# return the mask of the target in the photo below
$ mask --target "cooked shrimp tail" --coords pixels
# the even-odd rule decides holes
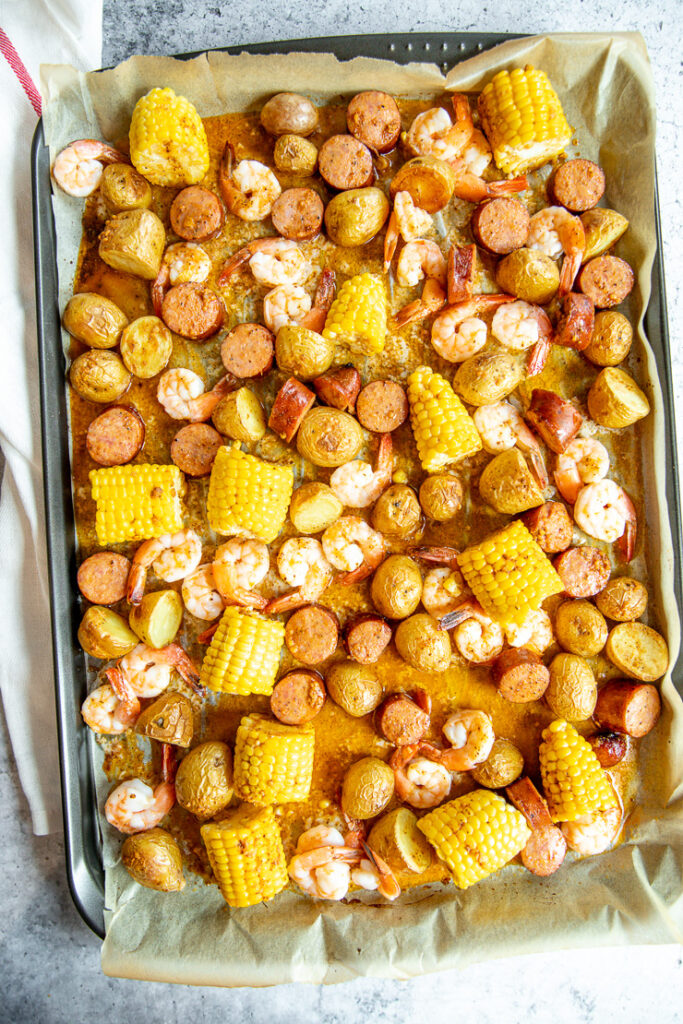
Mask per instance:
[[[387,226],[384,245],[384,260],[383,269],[385,273],[388,271],[396,249],[399,237],[398,220],[396,210],[393,209],[388,221]]]
[[[374,851],[368,846],[366,842],[362,842],[362,847],[367,857],[377,874],[378,878],[378,890],[382,896],[391,901],[397,898],[401,893],[401,889],[389,865]]]
[[[119,666],[115,665],[106,670],[105,674],[116,698],[120,702],[116,710],[116,718],[123,724],[130,727],[134,726],[141,711],[140,700],[126,679]]]
[[[456,174],[456,181],[454,194],[457,198],[474,203],[479,203],[486,199],[501,195],[511,195],[525,190],[529,187],[526,175],[511,179],[488,182],[467,170],[467,165],[463,157],[449,161]]]
[[[617,540],[617,547],[622,557],[625,562],[630,562],[634,557],[637,535],[637,517],[635,507],[629,496],[624,492],[626,519],[623,535]]]
[[[170,269],[168,264],[162,260],[159,271],[151,286],[151,297],[155,315],[160,318],[162,314],[162,308],[164,297],[170,284]]]
[[[449,304],[455,304],[468,299],[472,297],[474,285],[474,276],[476,264],[476,245],[472,244],[461,246],[454,244],[451,248],[449,255],[447,270],[448,300]]]
[[[459,550],[452,547],[444,546],[422,546],[411,548],[409,553],[413,557],[428,563],[447,566],[451,568],[457,568],[458,562]]]
[[[429,277],[426,282],[420,299],[411,302],[397,312],[394,316],[395,325],[399,328],[409,323],[423,319],[442,308],[446,301],[446,293],[440,282]]]
[[[324,327],[328,312],[334,300],[336,276],[334,270],[324,269],[317,286],[312,307],[309,312],[305,313],[300,321],[301,325],[320,334]]]
[[[527,363],[527,372],[529,376],[534,376],[542,371],[546,363],[550,353],[552,345],[552,340],[549,336],[538,340],[531,349]]]
[[[174,746],[168,743],[162,743],[162,778],[164,782],[174,783],[178,765]]]
[[[209,644],[213,636],[217,630],[220,622],[216,622],[200,633],[197,637],[197,642],[201,644]]]

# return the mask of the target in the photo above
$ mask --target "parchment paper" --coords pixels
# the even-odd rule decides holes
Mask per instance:
[[[487,959],[558,948],[681,941],[683,935],[683,706],[668,675],[662,683],[664,710],[660,726],[639,746],[643,779],[637,808],[628,825],[626,841],[607,854],[570,863],[550,879],[539,879],[513,865],[462,894],[451,885],[410,890],[393,906],[321,903],[287,892],[265,905],[234,911],[226,907],[217,889],[190,876],[184,892],[168,896],[138,887],[116,861],[116,846],[105,836],[107,934],[102,951],[103,970],[110,975],[193,984],[263,986],[287,981],[338,982],[360,975],[401,978]],[[653,413],[644,423],[643,446],[652,604],[669,643],[672,666],[678,657],[680,630],[673,588],[671,536],[664,487],[666,459],[662,396],[653,355],[642,330],[655,245],[653,206],[655,117],[652,79],[643,39],[637,34],[538,36],[509,42],[454,67],[445,78],[435,65],[404,65],[362,58],[343,63],[330,55],[300,54],[268,56],[209,54],[188,62],[152,57],[133,58],[111,71],[85,75],[65,66],[43,68],[46,137],[54,153],[74,138],[93,134],[114,141],[126,133],[134,101],[155,85],[169,85],[195,102],[202,116],[255,107],[275,91],[298,90],[323,103],[370,87],[408,96],[430,95],[443,90],[479,90],[495,71],[529,63],[548,71],[575,132],[580,155],[597,160],[607,173],[607,203],[630,218],[631,226],[619,249],[638,272],[630,312],[637,329],[634,371],[651,398]],[[80,235],[80,208],[60,193],[54,199],[58,246],[61,307],[71,292]]]

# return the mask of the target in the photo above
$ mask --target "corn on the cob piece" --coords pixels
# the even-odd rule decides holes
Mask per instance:
[[[368,353],[380,353],[384,350],[387,320],[387,305],[384,285],[380,276],[365,273],[352,277],[343,284],[329,311],[322,336],[331,340],[343,342],[352,348]]]
[[[92,497],[96,504],[96,531],[98,543],[103,545],[148,539],[175,533],[182,529],[184,512],[181,499],[185,491],[184,477],[178,467],[171,465],[138,464],[109,467],[91,471],[89,475]]]
[[[284,640],[284,624],[278,620],[264,617],[255,612],[231,606],[225,610],[202,663],[200,674],[200,683],[214,691],[239,695],[259,694],[268,695],[272,693],[279,665],[280,653]]]
[[[487,614],[503,624],[521,622],[531,610],[538,610],[547,597],[563,591],[563,584],[550,561],[524,525],[518,519],[494,533],[481,542],[462,551],[458,558],[458,566],[466,582]]]
[[[169,88],[155,88],[138,100],[132,115],[129,136],[131,161],[137,170],[153,184],[178,187],[193,184],[202,180],[209,168],[209,153],[206,133],[200,117],[192,103]]]
[[[419,366],[407,379],[411,424],[423,469],[428,472],[436,472],[448,464],[458,461],[481,450],[482,443],[473,421],[459,398],[445,379],[426,366]]]
[[[531,833],[522,814],[505,801],[503,797],[489,790],[477,789],[440,806],[419,820],[417,824],[451,872],[456,885],[463,889],[487,877],[502,867],[523,849]]]
[[[566,119],[558,97],[545,73],[528,65],[523,69],[517,68],[510,72],[502,70],[486,85],[479,97],[478,104],[483,130],[492,148],[496,166],[505,173],[517,175],[537,168],[562,152],[572,138],[572,129]]]
[[[293,488],[293,470],[291,466],[272,464],[242,451],[239,443],[219,448],[211,473],[207,501],[208,520],[212,529],[222,534],[250,533],[268,543],[272,542],[280,531],[287,515]]]
[[[234,780],[235,792],[240,799],[259,805],[307,800],[310,789],[313,765],[315,734],[312,724],[292,727],[256,714],[243,717],[237,732],[234,754]]]
[[[539,754],[540,767],[544,790],[553,821],[573,821],[583,816],[600,813],[618,805],[617,799],[609,778],[601,766],[595,753],[589,744],[569,722],[558,718],[543,731]]]
[[[221,821],[204,824],[201,828],[201,836],[206,848],[213,872],[225,901],[232,907],[252,906],[270,898],[281,891],[288,882],[286,861],[280,832],[271,807],[258,808],[243,805],[227,813]]]

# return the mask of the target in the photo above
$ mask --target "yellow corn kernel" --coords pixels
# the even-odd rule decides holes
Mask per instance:
[[[96,504],[95,524],[98,543],[103,545],[148,539],[175,533],[182,529],[184,512],[181,498],[185,491],[185,479],[178,467],[171,465],[138,464],[109,467],[91,471],[89,475],[92,497]]]
[[[257,808],[243,805],[231,811],[220,821],[204,824],[200,831],[214,875],[224,898],[231,907],[246,907],[265,901],[281,891],[288,882],[287,866],[280,833],[272,807]]]
[[[293,470],[291,466],[272,464],[242,451],[238,442],[219,449],[211,472],[207,502],[207,511],[209,523],[212,529],[221,534],[250,533],[268,543],[272,542],[280,531],[286,518],[293,489]]]
[[[278,620],[264,617],[255,612],[230,606],[225,610],[204,658],[200,672],[200,681],[203,686],[218,692],[240,695],[259,694],[268,695],[272,693],[279,665],[280,655],[284,640],[284,624]]]
[[[595,753],[589,744],[571,724],[561,719],[556,719],[542,732],[542,742],[539,748],[539,759],[543,786],[551,815],[554,821],[573,821],[583,816],[597,814],[619,805],[616,796],[608,776],[601,766]]]
[[[502,867],[523,849],[531,833],[522,814],[505,801],[502,796],[485,789],[477,789],[438,807],[418,821],[418,826],[434,848],[440,859],[447,865],[457,886],[462,890],[487,877]]]
[[[234,783],[236,795],[241,799],[257,805],[292,802],[306,800],[309,794],[313,767],[315,733],[312,724],[292,727],[256,714],[243,717],[237,732],[234,754]]]
[[[459,398],[445,379],[426,366],[420,366],[409,376],[407,392],[410,406],[410,418],[418,453],[423,469],[427,472],[436,472],[447,465],[461,460],[481,450],[482,443],[473,421]]]
[[[366,272],[352,277],[343,284],[329,311],[323,332],[325,338],[343,343],[362,352],[379,353],[383,351],[386,337],[387,315],[387,306],[385,290],[381,277]]]
[[[209,153],[206,133],[200,117],[192,103],[169,88],[155,88],[137,101],[132,116],[129,135],[131,161],[136,169],[153,184],[157,185],[178,187],[193,184],[202,180],[209,168]]]
[[[502,70],[487,84],[480,95],[478,103],[483,130],[492,148],[496,165],[506,174],[519,174],[539,167],[560,154],[571,140],[572,130],[566,119],[558,97],[545,73],[528,65],[523,69],[517,68],[510,72]]]

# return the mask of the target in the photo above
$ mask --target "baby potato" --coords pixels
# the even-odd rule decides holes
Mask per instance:
[[[559,272],[556,264],[550,257],[536,250],[524,247],[516,250],[506,256],[499,262],[496,273],[496,279],[502,290],[532,304],[544,305],[554,297],[559,287]]]
[[[142,642],[155,649],[160,649],[173,642],[181,623],[183,614],[183,602],[181,596],[174,590],[168,589],[145,594],[140,604],[132,608],[129,617],[129,625]]]
[[[171,332],[160,318],[151,315],[138,318],[131,323],[123,330],[120,343],[121,356],[126,367],[133,376],[143,379],[149,379],[160,373],[167,365],[173,351],[173,341]]]
[[[422,576],[416,562],[408,556],[395,554],[385,559],[375,571],[371,586],[371,598],[378,612],[390,619],[404,619],[415,611],[419,604],[422,592]]]
[[[463,497],[463,488],[459,478],[451,474],[443,473],[429,476],[422,482],[419,492],[419,500],[425,515],[429,518],[438,522],[445,522],[454,517],[462,505]]]
[[[663,676],[669,665],[669,651],[665,640],[657,631],[639,622],[624,622],[614,627],[607,638],[606,653],[609,659],[627,676],[646,682],[654,682]]]
[[[404,539],[417,531],[422,521],[422,514],[418,498],[414,490],[406,484],[393,484],[379,497],[372,510],[371,519],[372,527],[389,538]]]
[[[296,134],[286,134],[279,137],[274,148],[274,162],[277,169],[284,172],[296,173],[309,176],[315,172],[318,158],[318,151],[316,147],[311,141]]]
[[[69,376],[71,385],[79,395],[89,401],[99,403],[107,403],[115,401],[123,395],[130,385],[131,376],[117,354],[108,350],[91,349],[76,358],[70,367]]]
[[[188,698],[179,692],[165,692],[140,714],[135,724],[135,732],[155,740],[181,747],[189,747],[193,734],[193,712],[192,705]]]
[[[150,206],[152,199],[152,190],[148,181],[132,166],[122,163],[112,163],[104,167],[100,183],[100,193],[106,205],[111,212],[116,213],[138,208],[145,209]]]
[[[261,124],[269,134],[276,136],[292,134],[300,136],[308,136],[314,131],[318,123],[318,111],[309,98],[300,94],[289,92],[281,92],[271,97],[263,106],[260,116]]]
[[[424,613],[419,613],[409,617],[400,623],[395,633],[395,643],[399,654],[413,668],[427,672],[442,672],[448,669],[451,659],[451,644],[448,631],[438,629],[438,624],[432,616]]]
[[[301,456],[317,466],[328,468],[340,466],[354,458],[358,454],[363,443],[363,433],[358,421],[345,412],[333,408],[320,406],[314,408],[306,414],[299,428],[297,436],[297,448]]]
[[[365,757],[351,765],[347,772],[342,784],[341,805],[345,814],[352,819],[366,820],[380,814],[392,799],[394,792],[394,773],[388,764],[376,757]]]
[[[430,843],[417,827],[417,816],[406,807],[400,807],[388,813],[376,822],[368,836],[368,845],[380,857],[388,863],[390,868],[395,871],[409,871],[422,874],[430,866],[432,858]]]
[[[128,836],[121,847],[121,862],[133,879],[141,885],[154,890],[168,893],[183,890],[185,883],[182,868],[182,854],[174,838],[166,831],[158,827],[146,831]]]
[[[447,205],[453,194],[456,183],[456,175],[449,163],[431,156],[418,156],[404,163],[391,180],[390,191],[392,201],[399,191],[408,191],[416,205],[430,213],[436,213]]]
[[[472,777],[478,784],[490,789],[498,789],[509,785],[522,775],[524,768],[524,758],[518,747],[509,740],[502,738],[496,738],[486,760],[475,766],[471,772]]]
[[[628,354],[633,340],[633,331],[629,320],[621,313],[615,310],[602,310],[595,315],[593,334],[588,346],[583,350],[583,354],[592,362],[599,366],[615,366],[622,362]]]
[[[524,371],[512,355],[506,352],[481,352],[461,362],[453,380],[454,389],[467,404],[478,406],[492,403],[508,396],[518,385],[524,376]]]
[[[266,434],[266,421],[264,409],[255,393],[245,386],[229,393],[218,404],[212,416],[212,421],[219,432],[235,440],[251,443],[261,440]]]
[[[104,660],[122,657],[130,652],[139,643],[139,639],[122,617],[107,607],[94,605],[87,609],[78,630],[78,640],[85,652],[93,657]]]
[[[158,276],[166,240],[165,228],[162,222],[156,214],[146,209],[133,209],[117,214],[108,220],[100,236],[99,245],[99,254],[102,260],[114,269],[135,275],[144,279],[153,280]]]
[[[331,365],[335,355],[335,342],[331,339],[325,338],[319,333],[295,324],[287,324],[278,330],[275,342],[275,357],[278,368],[282,371],[304,381],[308,381],[325,373]]]
[[[606,252],[625,232],[630,224],[627,218],[615,211],[605,208],[596,207],[582,214],[580,218],[584,226],[585,238],[585,248],[583,256],[583,263]]]
[[[227,806],[233,795],[233,766],[231,750],[225,743],[217,741],[207,741],[193,748],[181,761],[178,768],[175,783],[177,803],[201,820],[213,817]]]
[[[321,482],[310,482],[302,485],[294,491],[289,508],[289,516],[294,527],[300,534],[312,534],[320,532],[326,529],[339,519],[343,511],[343,505],[328,485]]]
[[[372,186],[347,190],[333,197],[327,205],[324,216],[328,236],[333,243],[345,247],[353,247],[366,244],[380,231],[389,215],[390,207],[389,201],[382,190]]]
[[[649,401],[643,392],[626,372],[618,368],[609,366],[599,373],[588,393],[587,399],[588,409],[593,420],[601,426],[613,429],[617,429],[629,426],[648,415],[650,411]]]
[[[557,654],[549,666],[550,681],[545,693],[545,699],[555,715],[570,722],[584,721],[592,715],[597,699],[597,684],[589,664],[582,657],[572,654]]]
[[[346,712],[353,717],[360,718],[374,711],[382,701],[383,687],[370,667],[353,661],[347,660],[332,664],[326,674],[325,682],[330,697]]]
[[[647,608],[648,598],[647,588],[640,581],[626,577],[615,577],[610,580],[602,591],[596,596],[595,601],[597,606],[604,616],[618,622],[627,622],[640,618]]]
[[[608,637],[608,628],[602,613],[588,600],[570,600],[561,604],[555,614],[554,629],[557,640],[564,649],[570,653],[587,658],[596,656],[604,647]]]
[[[111,349],[117,344],[122,331],[128,325],[128,319],[116,304],[104,296],[91,292],[76,293],[71,299],[64,310],[62,321],[64,327],[72,336],[93,348],[102,349]]]
[[[482,472],[479,482],[479,489],[482,499],[493,508],[502,513],[513,515],[543,504],[544,497],[522,454],[514,447],[494,457]]]

